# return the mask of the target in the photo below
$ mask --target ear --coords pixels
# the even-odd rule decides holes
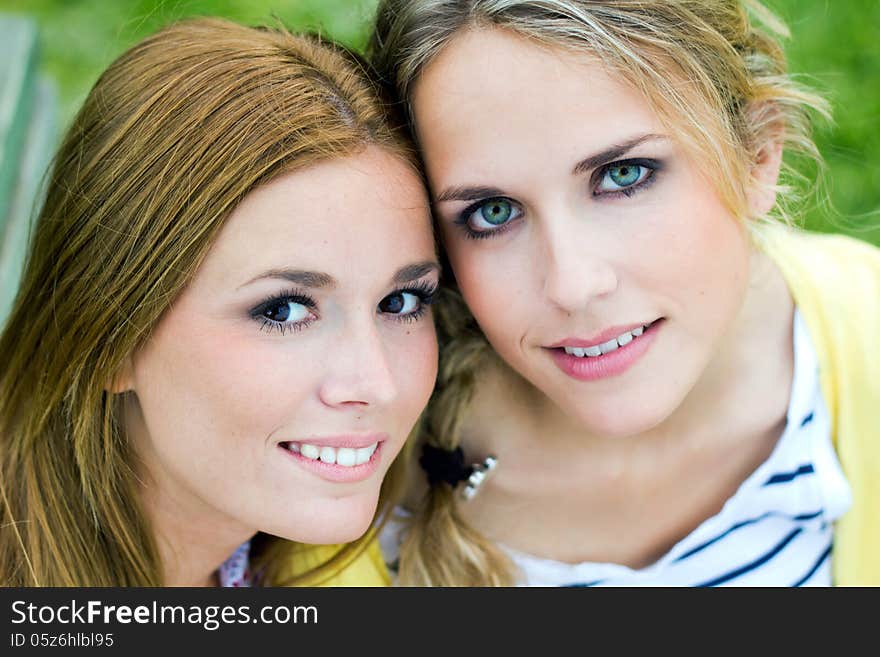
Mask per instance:
[[[768,131],[768,136],[757,152],[751,172],[751,180],[748,195],[749,209],[752,217],[760,217],[766,215],[775,206],[777,194],[776,187],[781,169],[783,150],[783,127],[779,125]]]
[[[134,370],[132,357],[127,356],[120,368],[112,379],[109,385],[105,386],[105,391],[112,394],[119,394],[134,390]]]

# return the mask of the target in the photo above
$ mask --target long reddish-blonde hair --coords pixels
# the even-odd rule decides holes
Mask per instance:
[[[51,168],[45,203],[35,225],[20,289],[0,339],[0,583],[4,586],[151,586],[163,584],[162,565],[141,504],[129,445],[121,421],[119,397],[105,391],[127,358],[140,346],[199,265],[231,210],[253,189],[280,174],[359,151],[368,144],[381,145],[416,166],[413,154],[358,57],[315,37],[293,35],[281,28],[248,28],[218,19],[200,19],[173,24],[129,49],[101,75],[67,133]],[[256,559],[266,561],[266,582],[276,583],[271,563],[262,557],[297,547],[281,540],[260,537]],[[383,490],[381,510],[397,477],[394,465]],[[363,540],[346,547],[337,558],[349,558],[364,545]]]

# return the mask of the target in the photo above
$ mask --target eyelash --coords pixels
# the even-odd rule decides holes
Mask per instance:
[[[500,201],[504,201],[509,203],[514,207],[519,208],[519,204],[511,199],[504,197],[490,197],[474,202],[460,212],[458,216],[454,219],[454,223],[461,227],[468,239],[484,239],[497,236],[505,232],[512,222],[508,222],[504,224],[499,228],[494,230],[478,231],[471,228],[469,224],[470,217],[478,210],[482,207],[493,202]]]
[[[419,281],[413,285],[392,292],[389,296],[407,293],[415,295],[419,300],[419,308],[415,311],[404,315],[394,314],[394,320],[404,323],[411,323],[417,321],[423,317],[427,311],[430,305],[434,302],[439,284],[427,281]]]
[[[592,198],[610,197],[615,198],[625,197],[629,198],[646,188],[655,181],[656,174],[664,167],[659,160],[644,158],[632,158],[608,163],[596,169],[590,179],[591,194]],[[476,231],[470,227],[469,222],[471,215],[482,207],[490,203],[500,201],[508,202],[522,214],[522,209],[518,203],[506,197],[491,197],[476,201],[468,206],[458,214],[454,221],[464,232],[466,239],[484,239],[496,237],[504,233],[514,220],[509,221],[497,229],[492,230]],[[627,166],[638,166],[648,169],[648,175],[642,180],[632,185],[620,189],[597,193],[597,189],[609,170]]]
[[[250,311],[251,317],[260,323],[260,330],[269,332],[276,331],[283,335],[290,331],[300,331],[316,319],[313,317],[293,323],[275,321],[265,317],[264,312],[290,302],[304,306],[314,313],[317,308],[317,303],[313,298],[298,290],[288,290],[278,295],[274,295],[266,299]]]
[[[278,295],[274,295],[264,300],[250,311],[251,318],[260,323],[260,330],[269,332],[278,331],[282,336],[291,331],[300,331],[313,322],[316,317],[311,317],[295,323],[279,322],[265,317],[264,312],[290,302],[301,305],[307,308],[314,314],[317,308],[317,303],[313,298],[298,290],[289,290]],[[382,298],[402,294],[414,294],[419,300],[419,309],[404,315],[392,314],[394,321],[405,323],[414,322],[422,318],[434,301],[438,287],[437,283],[425,281],[420,281],[410,286],[396,290]]]
[[[623,196],[628,198],[641,191],[654,182],[657,172],[662,169],[662,164],[659,160],[644,158],[633,158],[609,163],[597,169],[592,175],[590,184],[593,189],[592,196],[596,198],[610,196],[619,198]],[[647,176],[642,180],[624,188],[598,193],[596,191],[600,184],[611,169],[627,167],[634,166],[642,167],[648,170]]]

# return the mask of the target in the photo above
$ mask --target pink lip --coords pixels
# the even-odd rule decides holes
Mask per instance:
[[[293,459],[297,464],[325,480],[336,483],[350,483],[362,481],[374,474],[379,467],[385,442],[389,439],[388,434],[369,434],[329,436],[309,438],[298,441],[285,441],[300,444],[304,443],[319,446],[358,448],[366,447],[378,442],[377,447],[368,462],[362,464],[349,467],[325,463],[319,459],[308,459],[300,454],[291,451],[285,447],[285,443],[278,443],[278,448],[289,458]]]
[[[547,347],[551,349],[570,347],[585,348],[599,345],[634,329],[650,324],[650,321],[643,324],[635,324],[615,326],[602,331],[602,332],[587,339],[583,339],[574,337],[564,339]]]
[[[284,442],[290,442],[300,444],[309,444],[322,447],[327,446],[337,448],[362,448],[367,447],[375,443],[380,443],[385,441],[389,438],[388,434],[382,433],[372,433],[370,434],[345,434],[325,436],[311,436],[300,439],[292,439]]]
[[[557,366],[568,376],[581,381],[592,381],[620,375],[631,367],[648,351],[664,321],[659,319],[646,329],[642,335],[633,339],[630,343],[606,354],[596,357],[579,357],[567,354],[561,346],[578,347],[595,346],[642,325],[637,324],[630,327],[615,327],[587,341],[579,340],[564,341],[557,346],[548,348]]]

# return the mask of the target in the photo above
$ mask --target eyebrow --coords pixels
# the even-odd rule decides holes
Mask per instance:
[[[666,135],[654,134],[645,134],[633,138],[621,143],[613,145],[606,149],[600,152],[583,159],[575,165],[572,172],[575,176],[581,174],[618,159],[629,151],[646,141],[655,140],[666,139]]]
[[[454,186],[446,189],[436,197],[435,203],[440,203],[448,201],[465,201],[485,199],[491,197],[504,195],[503,191],[498,188],[481,186]]]
[[[335,288],[338,283],[334,277],[326,273],[314,271],[287,269],[273,269],[257,276],[239,287],[239,289],[263,279],[275,279],[288,281],[303,287],[318,289]],[[403,284],[420,278],[434,271],[439,272],[441,268],[437,261],[424,261],[401,267],[392,277],[392,284]]]
[[[438,262],[434,261],[425,261],[423,262],[407,265],[399,269],[392,278],[392,283],[397,284],[402,284],[416,280],[423,277],[432,272],[440,272],[441,268]]]
[[[265,272],[257,276],[240,286],[239,289],[246,286],[263,279],[276,279],[288,281],[304,287],[315,288],[331,288],[335,287],[337,283],[336,279],[328,274],[313,271],[286,269],[274,269]]]

